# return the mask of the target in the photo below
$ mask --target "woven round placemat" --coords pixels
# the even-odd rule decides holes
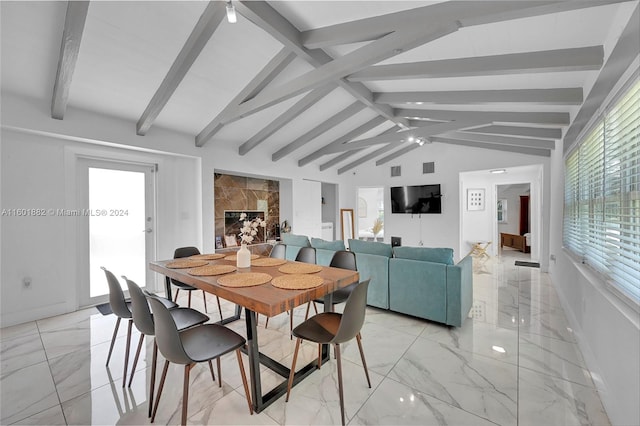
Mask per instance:
[[[272,258],[268,258],[264,257],[266,258],[261,258],[253,260],[252,259],[251,265],[254,266],[278,266],[287,263],[287,259]]]
[[[237,259],[237,255],[235,254],[231,254],[233,255],[228,255],[224,257],[224,260],[231,261],[236,261]],[[260,256],[256,254],[251,254],[251,260],[258,259]]]
[[[320,272],[323,268],[321,266],[313,264],[301,263],[288,263],[288,264],[281,266],[278,270],[283,273],[290,274],[308,274]]]
[[[175,260],[167,263],[165,267],[172,269],[176,269],[193,268],[203,266],[208,264],[208,262],[203,260],[178,259],[180,260]]]
[[[248,287],[255,286],[267,283],[273,279],[271,275],[264,273],[246,272],[248,273],[240,273],[228,275],[218,278],[217,283],[223,286],[230,287]]]
[[[296,290],[311,289],[319,286],[324,283],[324,279],[319,276],[304,274],[292,274],[275,277],[272,281],[271,284],[275,287],[283,289]]]
[[[232,265],[206,265],[208,266],[197,267],[199,268],[190,269],[187,273],[194,276],[212,276],[225,274],[233,272],[238,268]]]
[[[190,256],[189,259],[204,260],[216,260],[225,257],[225,255],[220,253],[214,253],[212,254],[202,254]]]

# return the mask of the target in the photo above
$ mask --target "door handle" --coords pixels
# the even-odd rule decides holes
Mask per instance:
[[[151,233],[153,231],[152,228],[148,228],[142,231],[144,233]]]

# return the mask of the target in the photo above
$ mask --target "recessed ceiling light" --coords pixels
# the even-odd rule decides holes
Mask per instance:
[[[506,173],[506,169],[493,169],[495,170],[490,170],[490,173],[497,174],[499,174]]]

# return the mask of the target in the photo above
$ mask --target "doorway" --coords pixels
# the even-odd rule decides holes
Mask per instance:
[[[153,279],[147,265],[155,256],[155,165],[91,159],[81,159],[79,170],[79,185],[81,192],[82,219],[81,242],[81,273],[80,306],[88,306],[106,302],[108,298],[109,290],[102,267],[106,267],[118,277],[124,275],[142,287]]]
[[[527,260],[531,258],[531,243],[532,239],[531,230],[531,219],[530,202],[531,188],[529,183],[514,183],[506,184],[496,185],[496,217],[498,238],[495,240],[499,242],[498,253],[501,256],[514,257]]]

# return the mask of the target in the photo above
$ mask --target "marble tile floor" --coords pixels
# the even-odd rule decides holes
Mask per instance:
[[[350,425],[384,424],[389,425],[610,425],[549,277],[536,268],[514,266],[514,260],[529,257],[517,252],[504,250],[501,256],[482,261],[474,270],[474,303],[469,318],[461,328],[454,328],[369,307],[361,335],[373,387],[368,389],[355,342],[343,345],[346,417]],[[112,315],[102,316],[93,308],[2,329],[0,344],[0,424],[109,424],[147,425],[147,396],[152,340],[148,338],[131,388],[121,388],[126,328],[122,325],[109,368],[104,365],[115,320]],[[249,416],[235,356],[229,355],[222,358],[222,388],[212,381],[206,364],[197,366],[192,372],[188,412],[190,424],[300,425],[305,424],[340,424],[335,361],[329,362],[294,388],[288,404],[281,398],[261,413]],[[288,316],[284,314],[271,319],[267,330],[262,316],[259,329],[261,350],[288,366],[291,362],[295,341],[290,340]],[[180,424],[183,367],[171,366],[155,423],[159,424]],[[264,390],[274,386],[282,379],[263,367],[261,375]],[[298,366],[315,357],[317,347],[307,343],[302,346]],[[244,320],[228,325],[244,336]],[[304,307],[295,310],[295,324],[303,321]],[[225,314],[232,314],[233,305],[223,302]],[[192,307],[202,308],[202,299],[193,298]],[[212,308],[210,315],[215,322],[218,313]],[[207,305],[216,307],[213,296]],[[137,342],[137,332],[131,341]]]

